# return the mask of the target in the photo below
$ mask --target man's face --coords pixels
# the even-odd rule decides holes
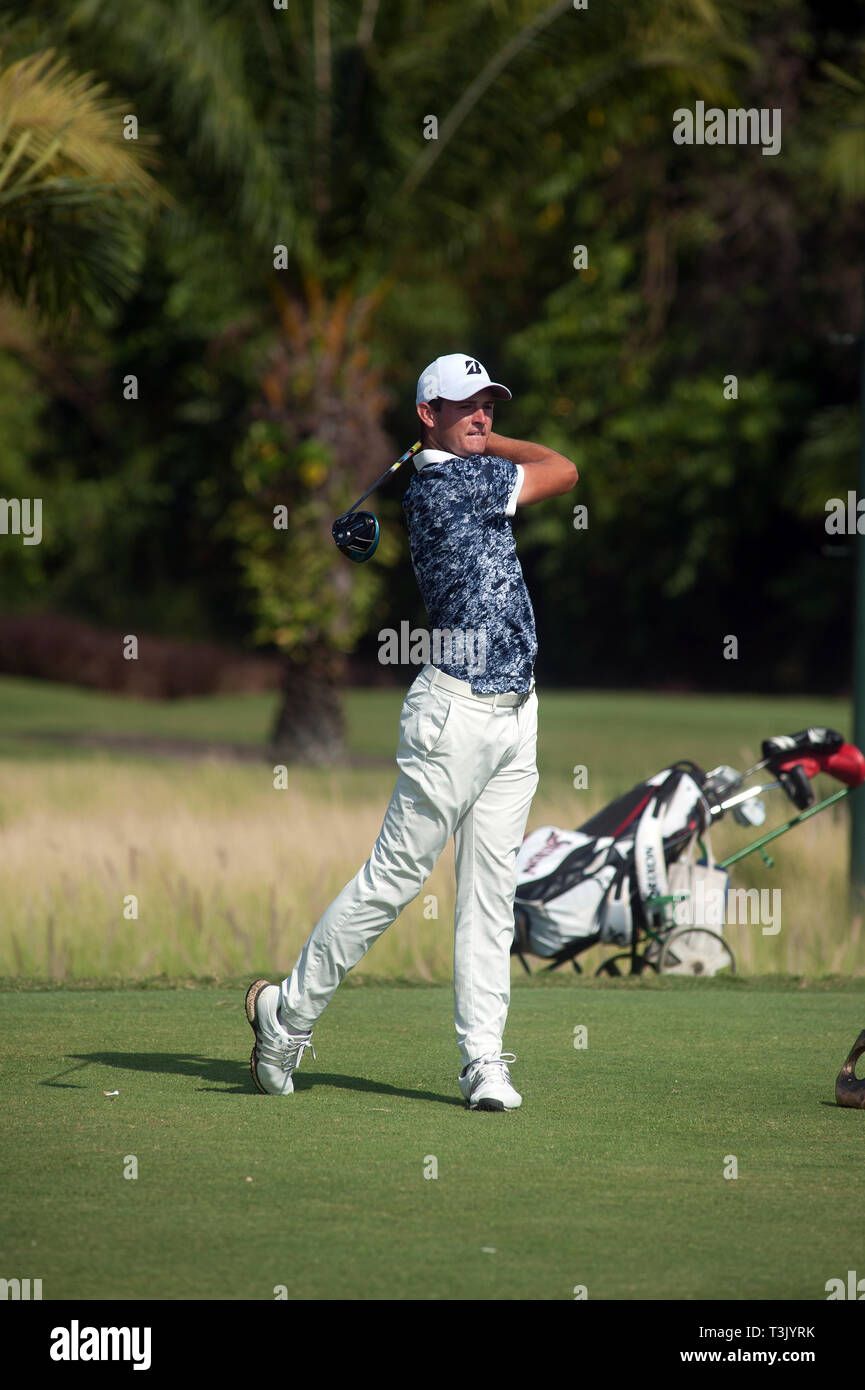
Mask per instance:
[[[467,457],[471,455],[484,453],[492,425],[495,397],[484,393],[480,393],[462,402],[443,400],[439,412],[435,413],[427,403],[421,403],[418,407],[418,413],[421,419],[429,428],[426,443],[427,447],[439,449],[457,457]]]

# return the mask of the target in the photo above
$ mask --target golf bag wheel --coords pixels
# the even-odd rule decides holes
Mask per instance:
[[[633,961],[630,951],[615,955],[602,962],[595,972],[595,978],[608,977],[620,977],[624,974],[633,975],[641,975],[645,973],[658,972],[658,965],[644,956],[637,955]]]
[[[679,930],[674,930],[665,941],[660,954],[659,973],[711,977],[724,970],[735,973],[735,960],[732,950],[718,933],[699,927],[686,927]]]

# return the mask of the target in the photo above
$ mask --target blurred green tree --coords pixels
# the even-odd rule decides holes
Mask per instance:
[[[591,94],[627,106],[635,74],[694,71],[709,91],[741,46],[710,4],[663,3],[667,24],[658,25],[657,5],[638,4],[625,22],[599,12],[588,26],[570,3],[523,0],[507,12],[482,0],[438,5],[435,20],[407,0],[380,6],[367,0],[290,0],[284,11],[214,0],[140,0],[133,10],[119,0],[74,0],[59,17],[37,0],[34,8],[54,40],[80,64],[92,65],[135,102],[142,130],[159,135],[163,151],[162,177],[174,199],[150,245],[171,279],[165,332],[176,333],[181,302],[198,331],[260,348],[257,368],[245,363],[251,398],[244,428],[226,432],[236,477],[215,491],[203,477],[193,495],[226,504],[218,533],[234,550],[260,640],[273,641],[286,655],[285,701],[274,735],[286,756],[324,756],[341,752],[337,692],[344,653],[354,645],[382,594],[382,570],[396,554],[388,540],[375,569],[351,571],[328,538],[331,520],[399,451],[382,426],[390,401],[380,385],[384,367],[398,389],[410,390],[437,324],[474,326],[483,307],[470,277],[484,265],[500,274],[504,256],[512,285],[534,261],[530,248],[539,176],[562,177],[562,141],[581,126],[581,107]],[[134,427],[123,475],[158,477],[158,437],[138,438]],[[274,530],[273,507],[282,499],[290,507],[290,528]],[[21,43],[34,22],[32,15],[12,28]],[[520,288],[523,313],[533,305],[534,286]],[[438,113],[436,139],[426,140],[429,115]],[[218,257],[219,284],[202,265]],[[128,315],[114,324],[118,337],[128,327]]]
[[[59,12],[51,0],[32,0],[26,14],[0,0],[7,51],[26,55],[48,42],[128,96],[144,133],[160,137],[160,180],[174,199],[152,226],[136,293],[64,348],[67,386],[50,385],[52,450],[41,461],[68,518],[49,576],[52,594],[80,610],[150,612],[180,630],[215,624],[277,644],[286,656],[286,689],[276,740],[290,757],[338,753],[341,660],[358,638],[416,605],[403,551],[390,531],[373,566],[349,567],[329,541],[329,523],[416,435],[412,390],[419,368],[438,353],[465,347],[487,360],[517,391],[497,428],[557,445],[582,468],[578,495],[519,516],[521,555],[540,592],[541,659],[549,673],[568,680],[717,680],[716,628],[743,621],[755,638],[744,681],[808,682],[817,667],[819,605],[832,607],[833,582],[814,542],[815,498],[804,502],[797,450],[838,427],[846,386],[825,334],[845,327],[845,261],[858,245],[856,210],[843,217],[813,197],[835,114],[818,61],[843,47],[847,34],[808,0],[783,0],[769,15],[753,0],[646,0],[576,12],[569,0],[440,0],[433,11],[407,0],[289,0],[284,11],[246,0],[72,0]],[[674,146],[671,113],[698,98],[721,105],[782,105],[798,130],[779,162],[752,150]],[[117,380],[132,364],[149,391],[136,412],[118,401]],[[589,530],[574,531],[572,501],[589,502]],[[75,548],[75,520],[85,514],[93,541]],[[288,506],[290,527],[274,529],[273,506]],[[739,401],[723,395],[728,373],[739,375]],[[573,245],[587,245],[588,266],[573,267]]]

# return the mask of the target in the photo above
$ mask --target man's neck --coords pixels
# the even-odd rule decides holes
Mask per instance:
[[[453,448],[449,448],[442,442],[435,440],[428,440],[423,445],[423,450],[434,450],[444,454],[448,457],[465,458],[484,453],[486,446],[484,441],[484,447],[463,452]]]

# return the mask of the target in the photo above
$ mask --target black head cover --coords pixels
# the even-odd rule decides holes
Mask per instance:
[[[762,757],[766,759],[773,770],[780,763],[813,754],[833,753],[838,751],[844,743],[843,735],[834,730],[821,726],[810,728],[790,735],[778,736],[762,741]]]
[[[813,755],[831,754],[837,752],[844,743],[843,735],[835,731],[822,726],[817,726],[789,735],[778,736],[762,741],[762,753],[792,802],[801,811],[814,804],[815,796],[806,769],[800,764],[782,770],[782,765]]]
[[[362,563],[370,559],[377,549],[380,535],[379,523],[374,514],[363,511],[349,513],[337,519],[332,528],[333,539],[342,553],[355,563]]]

